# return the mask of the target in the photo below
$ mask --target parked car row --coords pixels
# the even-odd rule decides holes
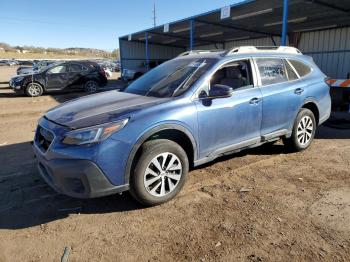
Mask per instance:
[[[57,63],[57,61],[51,60],[42,60],[38,61],[34,61],[32,65],[30,66],[27,65],[18,67],[17,70],[17,75],[28,74],[34,71],[37,71],[50,65],[54,63]]]
[[[98,61],[97,61],[99,65],[103,68],[105,68],[110,71],[113,72],[119,72],[120,70],[120,62],[118,61],[102,60]]]
[[[39,67],[35,70],[31,70],[30,72],[12,77],[8,85],[18,94],[26,94],[27,96],[36,97],[49,92],[66,91],[76,89],[83,89],[87,92],[94,93],[98,91],[99,87],[104,87],[107,83],[107,79],[105,71],[95,62],[91,61],[68,61],[66,62],[52,63],[46,66]]]
[[[164,60],[156,60],[149,62],[147,66],[146,62],[142,62],[138,67],[132,69],[130,68],[124,68],[122,74],[121,73],[121,78],[126,81],[136,80],[137,79],[147,72],[150,69],[152,69],[156,67],[164,62]]]
[[[8,66],[19,65],[19,62],[16,60],[12,59],[10,60],[0,60],[0,66]]]

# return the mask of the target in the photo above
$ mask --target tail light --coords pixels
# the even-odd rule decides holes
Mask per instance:
[[[101,68],[100,72],[103,76],[107,77],[105,70],[102,68]]]

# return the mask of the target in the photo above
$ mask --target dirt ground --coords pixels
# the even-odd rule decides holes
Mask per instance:
[[[30,143],[33,137],[38,118],[48,109],[62,102],[82,95],[82,93],[47,95],[38,98],[16,97],[10,89],[1,88],[0,96],[0,261],[60,261],[66,246],[70,250],[69,261],[350,261],[350,131],[320,127],[312,147],[302,153],[286,153],[281,143],[246,151],[219,159],[213,163],[192,170],[184,189],[173,201],[157,207],[145,208],[136,203],[127,193],[93,200],[78,200],[57,194],[42,180],[37,172]]]

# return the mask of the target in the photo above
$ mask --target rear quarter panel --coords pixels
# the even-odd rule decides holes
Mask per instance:
[[[325,81],[325,76],[318,68],[313,62],[313,70],[314,70],[310,76],[305,77],[305,82],[306,86],[305,91],[305,99],[304,104],[311,102],[315,103],[317,105],[319,112],[319,124],[327,120],[330,114],[331,110],[331,105],[330,88]]]

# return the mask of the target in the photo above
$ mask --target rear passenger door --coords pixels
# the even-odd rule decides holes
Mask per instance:
[[[285,59],[277,58],[255,58],[255,64],[258,73],[259,83],[263,98],[263,102],[261,132],[263,138],[268,139],[272,137],[286,134],[292,127],[295,118],[304,100],[303,93],[305,86],[302,81],[298,81],[298,76],[294,70]]]
[[[77,87],[83,84],[83,81],[84,75],[87,70],[84,66],[78,63],[71,63],[69,66],[68,81],[68,85],[71,87]]]

